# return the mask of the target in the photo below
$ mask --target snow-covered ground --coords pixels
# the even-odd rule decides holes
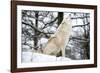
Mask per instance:
[[[27,62],[25,63],[32,62],[49,62],[62,61],[70,61],[71,59],[70,58],[60,57],[59,57],[48,55],[38,53],[26,52],[22,52],[22,59],[21,59],[23,63]]]

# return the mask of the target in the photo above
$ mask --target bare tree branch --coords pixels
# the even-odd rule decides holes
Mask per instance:
[[[71,39],[75,40],[73,39],[78,40],[82,40],[84,42],[88,42],[90,40],[88,39],[79,38],[75,37],[71,37],[70,39]]]
[[[24,22],[21,23],[29,26],[32,28],[33,28],[39,32],[43,33],[42,32],[42,31],[38,29],[32,24],[32,25],[28,23]]]
[[[21,23],[31,27],[32,29],[34,29],[40,33],[43,33],[45,36],[50,37],[47,34],[54,34],[54,33],[51,33],[49,32],[49,33],[44,32],[44,31],[37,28],[33,24],[32,21],[31,24],[24,22]],[[32,25],[31,24],[32,24]]]
[[[55,19],[50,22],[49,22],[45,24],[43,25],[45,25],[42,29],[46,28],[48,24],[51,24],[55,22],[58,18],[57,16]]]
[[[78,25],[72,26],[72,28],[77,27],[83,27],[90,24],[91,23],[89,23],[82,25]]]
[[[90,16],[86,16],[82,17],[71,17],[71,19],[79,19],[90,18]]]

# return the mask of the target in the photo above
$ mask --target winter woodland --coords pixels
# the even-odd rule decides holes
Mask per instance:
[[[41,59],[42,61],[45,61],[43,60],[42,59],[44,58],[40,58],[43,56],[44,57],[45,55],[47,60],[48,58],[49,57],[56,59],[54,58],[56,57],[57,59],[56,58],[57,61],[61,59],[63,60],[67,59],[65,60],[81,60],[90,59],[90,15],[89,13],[73,12],[60,12],[46,11],[42,11],[26,10],[22,10],[22,16],[21,20],[22,24],[21,27],[22,25],[21,41],[22,53],[22,61],[23,63],[26,57],[26,59],[30,58],[31,61],[38,61],[32,58],[37,58]],[[56,56],[47,56],[47,55],[42,54],[43,49],[48,41],[48,40],[57,30],[57,29],[62,21],[64,17],[65,18],[67,18],[70,17],[72,24],[72,30],[71,35],[69,39],[68,44],[66,44],[65,52],[66,56],[67,57],[63,58],[61,52],[59,52],[57,58]],[[54,62],[55,60],[52,59]],[[34,57],[37,56],[39,57]]]

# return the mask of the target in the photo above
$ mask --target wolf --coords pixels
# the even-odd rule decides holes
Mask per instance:
[[[69,38],[71,34],[72,28],[71,20],[67,18],[64,18],[59,26],[57,30],[54,34],[54,35],[50,37],[44,49],[43,50],[43,54],[52,55],[58,56],[56,55],[61,51],[63,57],[65,57],[65,50],[67,43],[68,45]]]

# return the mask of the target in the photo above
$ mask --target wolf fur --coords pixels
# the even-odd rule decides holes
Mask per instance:
[[[71,34],[72,26],[70,19],[66,18],[64,18],[63,21],[62,21],[54,35],[55,36],[50,37],[44,49],[43,48],[43,53],[49,55],[53,55],[57,56],[57,54],[61,51],[62,52],[62,56],[66,57],[65,56],[65,48],[69,40],[70,34]]]

